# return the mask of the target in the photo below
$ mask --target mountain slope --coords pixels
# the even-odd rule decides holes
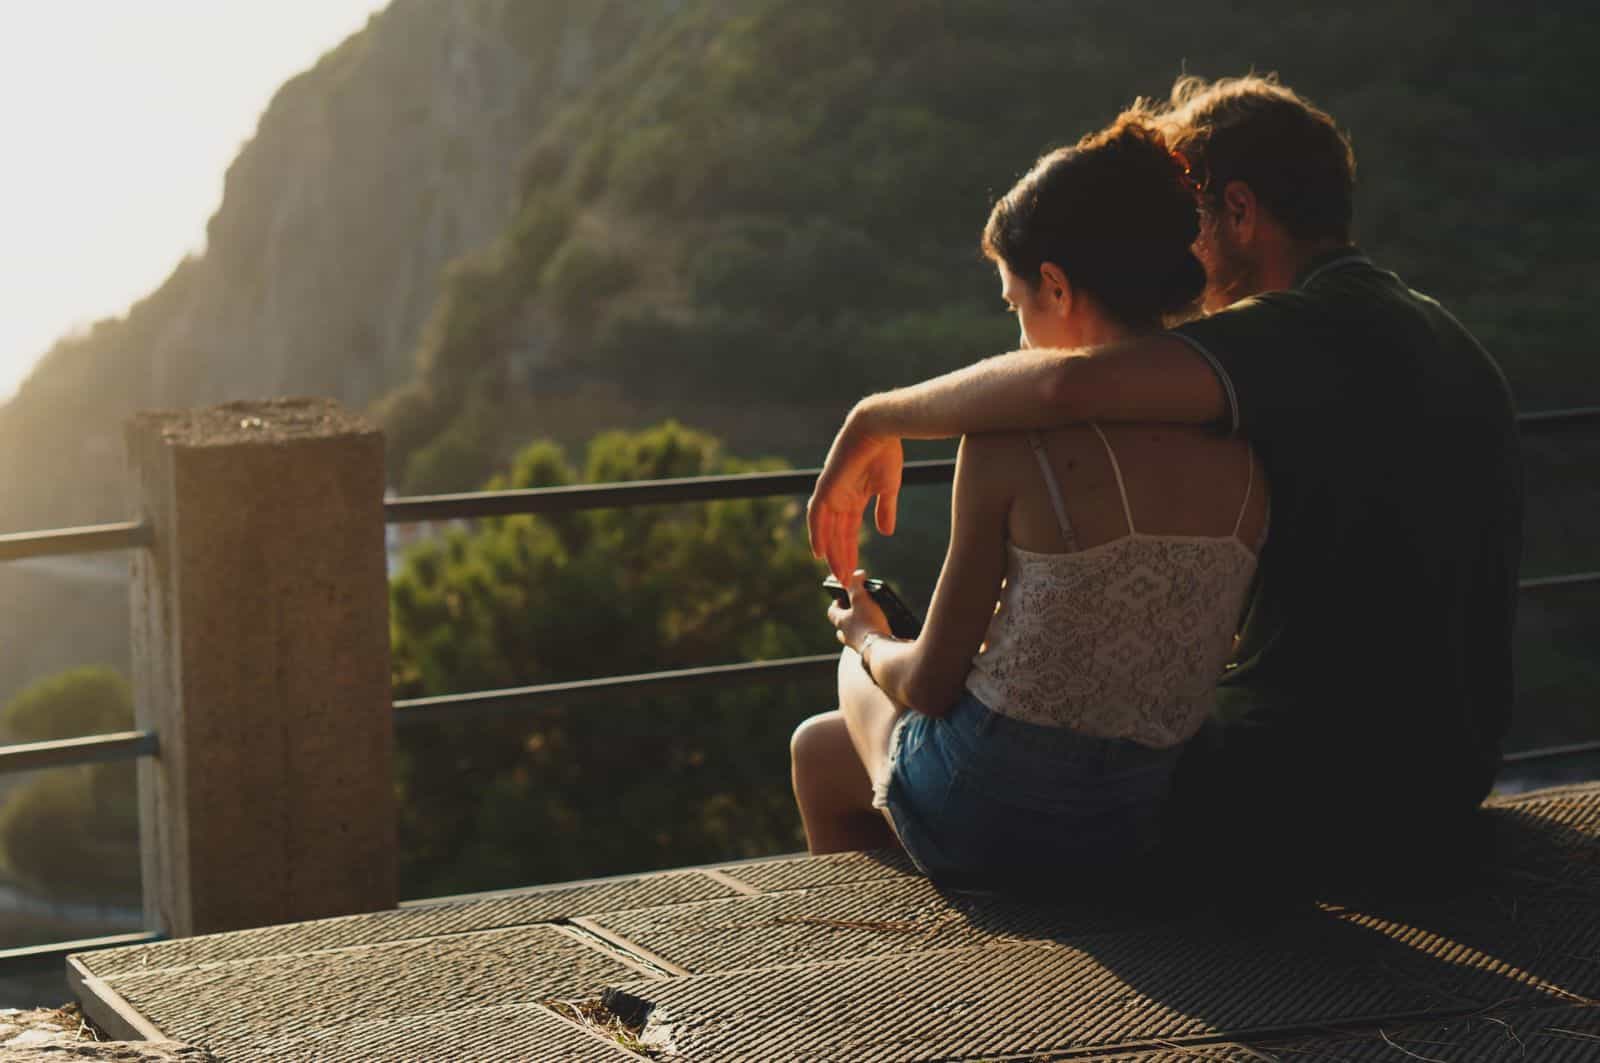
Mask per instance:
[[[861,391],[925,375],[1007,346],[1014,339],[975,241],[991,200],[1041,152],[1105,121],[1136,93],[1159,94],[1184,67],[1206,75],[1275,68],[1351,128],[1361,162],[1359,237],[1414,284],[1444,299],[1499,355],[1529,407],[1600,401],[1586,358],[1593,249],[1600,234],[1597,170],[1585,73],[1596,42],[1587,6],[1568,0],[1530,11],[1452,1],[1422,10],[1364,0],[1330,12],[1245,0],[1216,10],[1161,4],[1137,11],[1107,0],[1041,5],[1012,0],[808,0],[397,0],[363,30],[280,91],[230,172],[205,248],[126,315],[57,345],[0,415],[1,527],[21,530],[127,517],[120,426],[132,410],[286,393],[322,393],[377,410],[391,436],[391,482],[410,490],[471,489],[527,439],[546,434],[572,442],[608,427],[638,427],[670,414],[726,435],[735,449],[815,462],[846,403]],[[0,666],[0,695],[55,667],[125,658],[126,607],[111,588],[61,583],[0,567],[0,637],[11,652]]]

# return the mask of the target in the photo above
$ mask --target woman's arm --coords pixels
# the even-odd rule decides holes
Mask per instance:
[[[944,715],[959,698],[974,655],[980,647],[992,616],[1005,572],[1006,523],[1015,489],[1015,469],[1027,457],[1015,437],[983,436],[963,439],[959,453],[952,502],[951,537],[946,557],[920,637],[904,642],[889,637],[882,616],[860,587],[861,575],[852,579],[852,608],[829,610],[846,643],[859,651],[868,633],[879,633],[864,656],[874,681],[896,702],[929,715]]]

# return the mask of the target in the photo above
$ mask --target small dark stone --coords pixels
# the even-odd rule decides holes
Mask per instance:
[[[655,1004],[640,997],[609,987],[601,993],[601,1003],[615,1015],[622,1024],[632,1029],[640,1029],[644,1027]]]

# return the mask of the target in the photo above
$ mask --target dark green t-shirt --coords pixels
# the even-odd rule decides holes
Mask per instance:
[[[1253,759],[1266,758],[1306,787],[1415,803],[1444,810],[1478,803],[1491,786],[1513,701],[1511,648],[1522,521],[1521,463],[1513,403],[1503,374],[1481,345],[1442,307],[1349,247],[1311,262],[1294,289],[1254,297],[1175,330],[1211,364],[1227,392],[1233,429],[1252,442],[1270,475],[1271,527],[1257,599],[1244,632],[1243,662],[1223,684],[1218,719]]]

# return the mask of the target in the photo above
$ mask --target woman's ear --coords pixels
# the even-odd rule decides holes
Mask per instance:
[[[1050,313],[1064,318],[1070,314],[1072,301],[1072,289],[1063,271],[1055,263],[1045,262],[1040,267],[1040,280],[1038,294],[1040,301]]]

